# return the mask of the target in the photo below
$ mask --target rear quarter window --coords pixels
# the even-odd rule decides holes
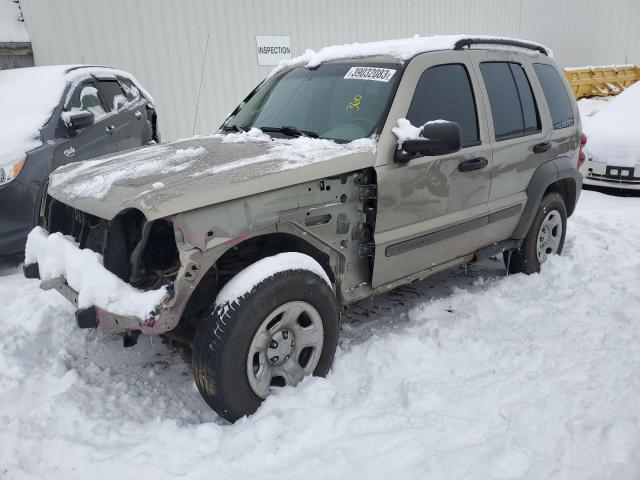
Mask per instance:
[[[542,87],[550,113],[554,129],[559,129],[569,127],[574,125],[574,116],[572,103],[566,88],[556,68],[553,65],[534,63],[534,69]]]

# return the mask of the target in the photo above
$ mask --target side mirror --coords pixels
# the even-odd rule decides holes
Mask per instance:
[[[397,149],[394,155],[394,162],[399,163],[405,163],[418,156],[435,156],[444,155],[456,152],[460,150],[462,145],[462,132],[459,124],[455,122],[445,121],[436,121],[432,122],[428,122],[424,127],[421,134],[422,138],[403,141],[402,148]]]
[[[72,131],[76,131],[85,127],[92,125],[94,122],[94,115],[90,111],[84,110],[79,110],[77,111],[67,112],[63,112],[63,120],[71,132]]]

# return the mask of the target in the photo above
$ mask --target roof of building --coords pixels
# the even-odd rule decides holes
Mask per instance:
[[[24,22],[20,20],[21,16],[19,5],[15,0],[0,0],[0,44],[13,43],[29,43],[30,39]]]

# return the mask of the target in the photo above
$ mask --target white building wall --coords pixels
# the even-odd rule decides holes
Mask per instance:
[[[163,136],[166,140],[215,131],[226,115],[273,67],[258,66],[255,35],[290,35],[293,56],[308,48],[318,49],[324,45],[405,37],[418,33],[424,35],[456,33],[506,35],[542,42],[553,49],[557,60],[563,66],[633,63],[640,64],[640,0],[408,0],[62,0],[21,0],[33,47],[36,65],[63,63],[88,63],[115,66],[132,72],[155,97],[159,111]],[[201,76],[203,80],[197,119],[196,105]]]

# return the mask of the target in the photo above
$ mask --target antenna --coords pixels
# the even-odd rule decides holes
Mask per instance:
[[[203,82],[204,70],[206,63],[207,54],[210,35],[210,32],[207,32],[207,35],[205,47],[203,59],[201,71],[201,75],[199,87],[197,96],[195,113],[194,116],[194,120],[193,124],[192,135],[195,135],[195,131],[198,112],[199,108],[199,104],[202,85]]]

